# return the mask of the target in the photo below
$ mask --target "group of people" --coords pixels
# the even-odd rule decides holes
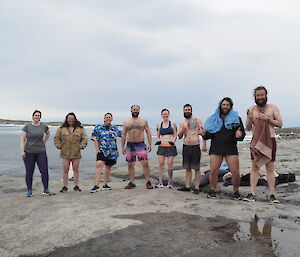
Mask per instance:
[[[200,168],[201,151],[207,151],[206,140],[211,140],[209,152],[210,158],[210,189],[207,198],[215,198],[218,179],[218,171],[224,159],[228,165],[229,169],[232,174],[233,192],[234,199],[249,201],[256,201],[256,187],[259,176],[259,171],[262,166],[266,167],[269,190],[269,200],[273,203],[279,203],[274,194],[275,186],[275,180],[274,165],[276,153],[275,127],[282,127],[282,121],[279,110],[275,105],[267,103],[267,88],[260,86],[254,89],[253,94],[256,103],[247,110],[246,130],[253,130],[253,136],[250,146],[250,150],[252,162],[251,179],[251,191],[246,198],[241,198],[239,193],[240,177],[237,141],[242,141],[245,136],[245,129],[241,118],[233,108],[233,101],[228,97],[223,98],[219,103],[215,112],[203,123],[201,119],[193,115],[191,104],[184,105],[183,110],[184,119],[177,130],[176,124],[170,121],[170,113],[168,109],[161,110],[162,122],[157,127],[157,151],[159,166],[158,182],[154,187],[161,188],[165,186],[173,188],[173,162],[177,152],[175,144],[177,138],[183,139],[182,157],[183,161],[182,166],[186,171],[185,178],[185,186],[177,189],[181,191],[192,191],[192,170],[195,171],[193,194],[200,194],[200,180],[202,175]],[[126,156],[128,167],[129,182],[124,189],[132,189],[136,187],[135,180],[135,166],[136,158],[141,163],[146,181],[146,189],[153,189],[150,179],[150,170],[148,160],[148,154],[152,149],[152,138],[150,129],[147,121],[139,116],[140,108],[137,104],[130,107],[132,117],[124,122],[122,131],[116,126],[111,124],[114,116],[108,112],[104,116],[104,123],[96,126],[93,131],[92,136],[96,152],[95,184],[90,192],[95,194],[100,188],[100,180],[103,167],[105,166],[103,189],[110,190],[111,188],[108,184],[112,166],[116,164],[119,153],[117,147],[117,138],[121,137],[122,154]],[[26,170],[27,196],[32,196],[32,181],[35,163],[39,166],[44,188],[43,194],[48,195],[52,194],[48,187],[48,167],[45,143],[49,138],[49,128],[41,121],[41,112],[36,110],[32,116],[33,121],[25,125],[20,138],[21,152]],[[81,156],[80,151],[87,146],[87,136],[84,129],[74,113],[68,113],[64,122],[57,130],[54,140],[55,146],[62,151],[60,155],[63,161],[63,186],[60,193],[68,191],[68,173],[72,162],[74,174],[74,191],[81,191],[78,185],[79,177],[78,170]],[[165,161],[167,160],[168,181],[164,180]],[[201,136],[203,140],[202,149],[200,147],[200,140]],[[146,132],[147,142],[143,136]]]

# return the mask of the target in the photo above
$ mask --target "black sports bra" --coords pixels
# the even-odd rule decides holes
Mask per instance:
[[[171,125],[171,121],[169,121],[169,126],[167,128],[163,128],[163,123],[162,121],[161,125],[159,133],[160,131],[160,135],[173,135],[174,133],[173,129]]]

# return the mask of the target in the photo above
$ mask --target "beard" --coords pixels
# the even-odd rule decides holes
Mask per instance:
[[[231,109],[226,109],[224,110],[220,108],[220,114],[223,115],[227,115],[229,113]]]
[[[189,118],[192,116],[192,113],[184,113],[184,118],[188,119]]]
[[[133,118],[137,118],[139,116],[139,112],[132,112],[132,116]]]
[[[263,99],[257,100],[255,97],[255,102],[257,106],[262,107],[264,107],[267,102],[267,101],[268,100],[266,96],[265,99]]]

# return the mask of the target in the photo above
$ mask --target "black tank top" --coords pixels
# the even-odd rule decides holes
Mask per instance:
[[[173,135],[174,133],[173,129],[171,125],[171,121],[169,121],[169,126],[167,128],[163,128],[163,123],[162,121],[161,125],[159,133],[160,131],[160,135]]]

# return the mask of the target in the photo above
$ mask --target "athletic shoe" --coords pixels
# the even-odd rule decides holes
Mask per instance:
[[[123,187],[126,189],[133,189],[137,186],[135,184],[130,181],[127,186]]]
[[[73,191],[80,192],[82,191],[79,187],[77,184],[76,187],[75,185],[73,189],[75,190]]]
[[[210,190],[207,196],[207,198],[216,198],[216,192],[214,190]]]
[[[236,200],[242,200],[242,199],[239,192],[237,191],[233,193],[233,198]]]
[[[66,186],[62,186],[64,187],[60,190],[60,193],[63,193],[68,191],[68,188]]]
[[[277,200],[273,194],[271,196],[270,194],[269,201],[270,203],[274,203],[279,204],[280,203],[279,200]]]
[[[103,186],[102,189],[105,190],[111,190],[112,188],[108,185],[107,184]]]
[[[195,188],[193,191],[193,194],[199,194],[200,192],[200,190]]]
[[[255,196],[251,193],[250,193],[246,196],[248,197],[243,198],[243,201],[252,202],[256,201],[256,196]]]
[[[28,190],[27,193],[27,197],[32,197],[33,195],[33,194],[32,190]]]
[[[164,185],[159,182],[159,184],[158,182],[155,186],[155,188],[164,188]]]
[[[179,188],[176,190],[181,191],[187,192],[191,191],[191,189],[186,187],[181,187],[183,188]]]
[[[173,185],[172,184],[168,184],[167,187],[167,188],[172,189],[173,187]]]
[[[51,195],[55,195],[55,193],[50,192],[49,189],[46,189],[43,191],[43,195],[50,196]]]
[[[150,181],[149,180],[146,184],[146,188],[149,189],[153,189],[153,187]]]
[[[99,187],[95,185],[90,191],[90,193],[94,193],[98,191],[99,191]]]

